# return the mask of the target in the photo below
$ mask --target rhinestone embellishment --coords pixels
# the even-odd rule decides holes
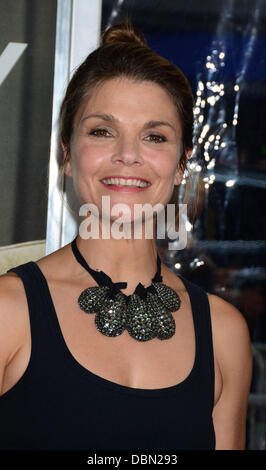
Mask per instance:
[[[165,306],[165,307],[171,311],[175,311],[179,309],[181,303],[180,298],[176,292],[171,288],[168,286],[161,283],[153,283],[152,285],[154,286],[157,292],[158,296]]]
[[[106,298],[106,294],[108,293],[109,289],[106,285],[102,287],[93,287],[85,289],[80,295],[78,301],[80,308],[87,313],[93,313],[98,312],[101,307],[102,304]]]
[[[179,309],[181,304],[178,294],[169,287],[161,283],[152,283],[157,293],[148,292],[145,300],[135,293],[129,296],[120,293],[113,295],[111,290],[108,286],[86,288],[80,295],[78,301],[80,308],[87,313],[96,313],[95,320],[96,328],[103,334],[107,336],[114,337],[119,335],[126,329],[133,338],[139,341],[146,341],[157,337],[162,340],[171,338],[175,332],[175,321],[171,312]]]
[[[146,300],[142,299],[136,294],[132,294],[128,303],[127,310],[127,329],[130,335],[134,338],[140,341],[146,341],[152,339],[156,336],[157,332],[157,324],[156,317],[153,312],[150,306]]]
[[[157,271],[150,286],[145,288],[140,282],[133,293],[128,296],[122,293],[120,289],[127,288],[127,282],[118,282],[114,283],[108,275],[102,271],[95,270],[91,269],[78,249],[76,242],[77,236],[71,243],[73,253],[77,261],[87,270],[97,283],[98,285],[83,290],[78,299],[78,306],[85,312],[91,314],[95,314],[95,327],[103,334],[110,337],[120,336],[125,329],[134,339],[144,342],[152,339],[156,337],[162,340],[170,339],[175,333],[176,325],[172,313],[179,309],[181,304],[180,298],[176,292],[168,286],[162,283],[161,268],[161,260],[157,253]]]
[[[125,330],[126,326],[126,317],[124,313],[126,309],[126,301],[123,294],[117,294],[114,299],[109,299],[105,300],[103,304],[100,312],[96,313],[95,320],[95,324],[97,329],[104,335],[113,337],[121,334]]]

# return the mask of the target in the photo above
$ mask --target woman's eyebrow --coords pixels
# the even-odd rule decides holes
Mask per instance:
[[[113,122],[116,121],[117,123],[118,119],[113,116],[112,114],[90,114],[81,119],[81,123],[82,122],[87,119],[92,118],[99,118],[105,121]]]
[[[143,127],[146,129],[147,128],[152,128],[162,126],[167,126],[171,128],[176,133],[176,129],[174,125],[167,121],[155,120],[150,120],[145,123]],[[111,114],[101,114],[97,113],[95,114],[91,114],[84,117],[81,121],[82,122],[90,118],[99,118],[105,121],[110,122],[119,122],[119,119],[115,117]]]
[[[167,126],[174,130],[175,133],[176,131],[176,129],[174,125],[167,121],[156,121],[153,120],[149,121],[144,124],[144,128],[152,128],[160,126]]]

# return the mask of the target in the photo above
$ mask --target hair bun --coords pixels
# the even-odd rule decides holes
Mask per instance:
[[[114,25],[107,29],[104,33],[102,37],[102,45],[105,45],[118,42],[132,43],[136,43],[141,45],[147,48],[147,43],[145,38],[142,32],[140,31],[129,22],[122,22]]]

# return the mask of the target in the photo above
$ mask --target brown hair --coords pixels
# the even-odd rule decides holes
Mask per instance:
[[[173,100],[181,120],[182,130],[183,152],[180,161],[181,170],[185,170],[187,161],[185,151],[193,148],[192,138],[193,128],[193,111],[194,101],[190,85],[186,77],[178,67],[159,55],[148,47],[143,34],[128,22],[115,24],[103,34],[100,47],[93,51],[78,68],[75,72],[67,88],[60,112],[60,138],[69,156],[70,150],[70,144],[75,117],[85,98],[95,86],[109,79],[120,77],[131,78],[138,81],[148,81],[153,82],[164,88]]]

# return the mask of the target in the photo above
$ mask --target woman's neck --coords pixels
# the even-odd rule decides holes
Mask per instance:
[[[105,240],[99,239],[92,239],[84,240],[79,236],[77,240],[77,247],[90,267],[95,270],[103,271],[111,278],[113,282],[128,282],[127,289],[123,290],[124,294],[135,289],[136,285],[140,282],[146,287],[149,285],[157,270],[157,248],[155,239],[122,239],[118,240],[114,239]]]

